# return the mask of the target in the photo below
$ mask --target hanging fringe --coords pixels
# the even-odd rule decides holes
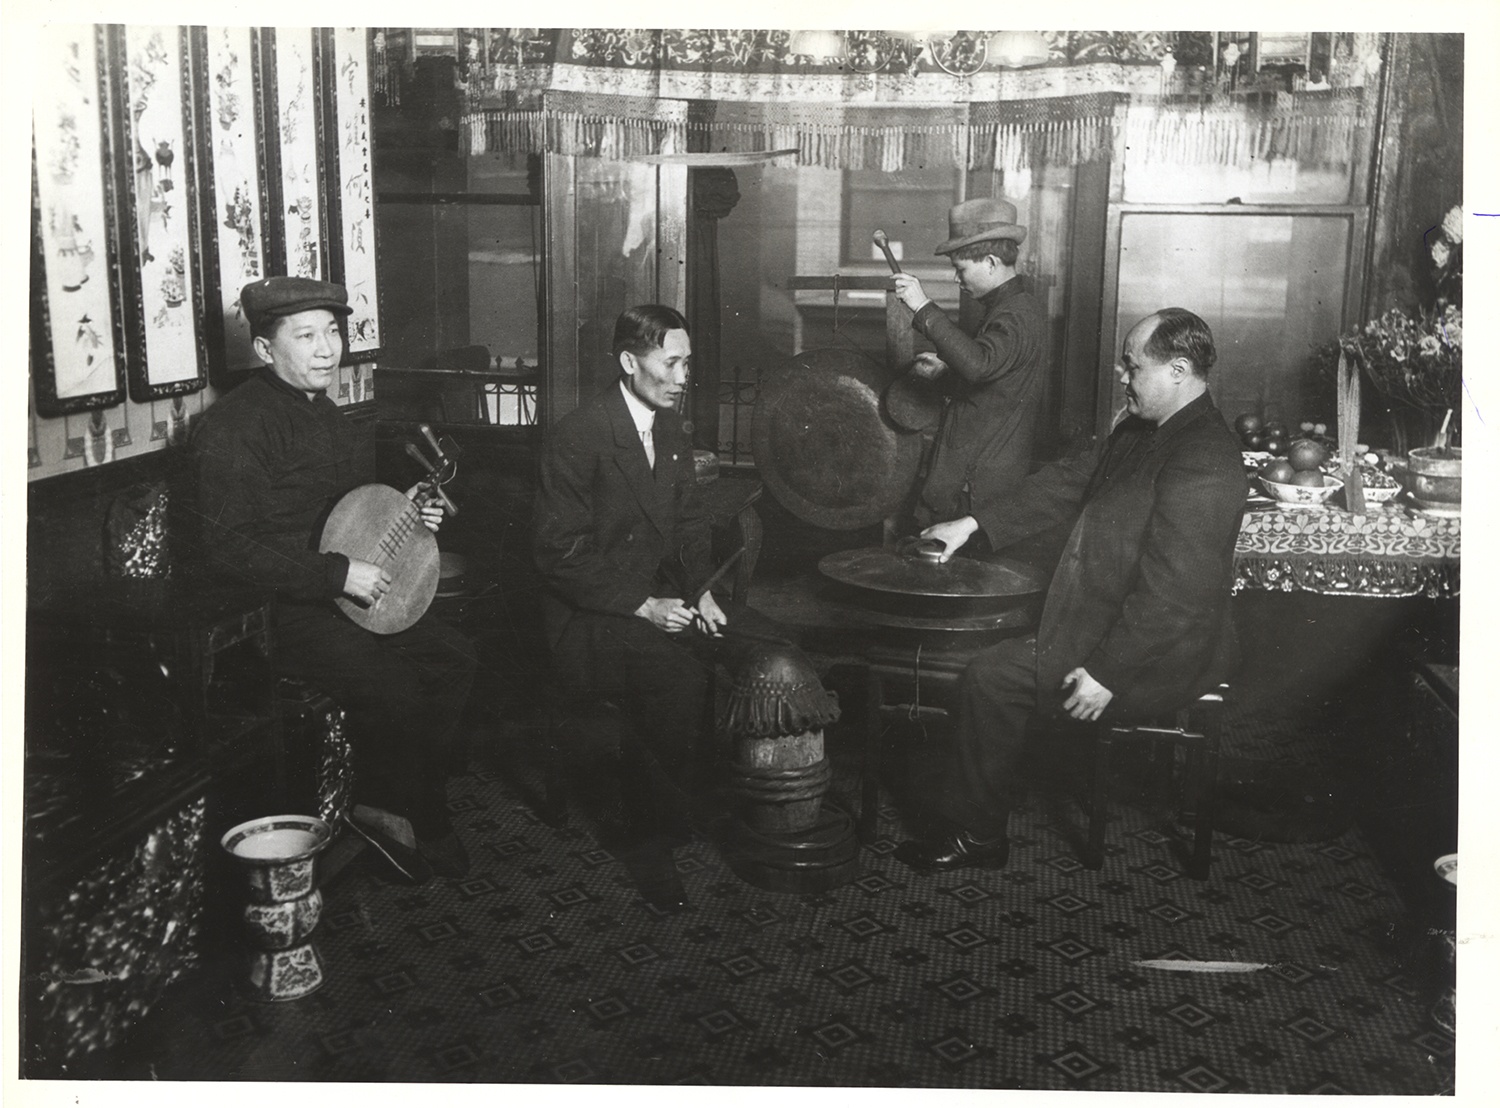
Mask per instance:
[[[1246,168],[1258,162],[1289,158],[1308,168],[1347,164],[1354,151],[1356,133],[1365,120],[1363,89],[1342,89],[1293,94],[1283,93],[1260,99],[1218,99],[1195,104],[1167,103],[1154,98],[1138,98],[1129,104],[1125,136],[1129,147],[1151,161],[1185,165],[1212,164]]]
[[[651,154],[703,151],[746,153],[796,148],[799,164],[893,172],[922,166],[963,164],[967,108],[961,105],[926,108],[681,101],[547,92],[540,108],[493,108],[472,110],[462,118],[470,153],[502,150],[622,158]]]
[[[1024,101],[1003,101],[970,104],[968,124],[971,144],[968,162],[969,169],[997,169],[1013,172],[1051,164],[1074,165],[1095,160],[1111,150],[1116,106],[1128,99],[1128,94],[1112,92]]]
[[[1261,161],[1292,158],[1308,168],[1347,164],[1366,115],[1363,89],[1341,89],[1258,98],[1222,97],[1191,103],[1120,92],[937,106],[823,104],[677,100],[555,92],[543,93],[540,105],[476,108],[462,118],[469,151],[547,152],[618,159],[647,155],[699,151],[746,153],[796,148],[800,165],[839,169],[875,169],[889,173],[929,166],[959,166],[1015,172],[1050,165],[1076,165],[1096,160],[1113,149],[1118,105],[1125,104],[1126,145],[1149,160],[1185,165],[1211,164],[1247,167]]]
[[[836,693],[823,688],[812,665],[797,647],[788,644],[756,648],[739,664],[721,726],[731,734],[743,737],[765,737],[795,735],[817,730],[838,719],[840,714]]]
[[[765,680],[737,680],[731,693],[722,725],[730,734],[761,737],[795,735],[819,729],[839,718],[837,693],[825,689],[816,680],[796,686]]]

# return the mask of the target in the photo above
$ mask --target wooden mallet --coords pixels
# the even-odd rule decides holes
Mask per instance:
[[[888,237],[884,231],[877,229],[872,236],[874,244],[881,250],[893,274],[901,274],[903,270],[890,248]]]

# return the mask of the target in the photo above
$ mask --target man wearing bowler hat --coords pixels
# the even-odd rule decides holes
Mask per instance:
[[[429,614],[397,634],[377,635],[349,621],[332,601],[341,596],[370,605],[391,589],[391,577],[375,564],[334,552],[318,552],[320,532],[329,511],[347,491],[375,480],[372,438],[328,397],[344,350],[342,318],[350,313],[346,290],[338,284],[276,275],[245,285],[240,298],[262,368],[205,410],[192,436],[192,511],[209,574],[273,590],[277,598],[276,665],[286,675],[306,678],[343,708],[355,753],[355,804],[348,823],[377,849],[396,877],[419,884],[434,875],[461,877],[469,868],[464,849],[448,819],[444,789],[452,733],[464,706],[477,667],[472,646],[462,635]],[[422,506],[423,523],[436,532],[443,513],[440,504]]]
[[[913,327],[930,340],[937,352],[920,354],[909,372],[936,383],[947,397],[926,477],[914,511],[920,528],[968,514],[973,503],[1017,483],[1030,472],[1042,389],[1044,344],[1043,311],[1026,278],[1017,273],[1016,262],[1028,229],[1018,224],[1016,206],[999,198],[979,198],[958,203],[949,212],[950,237],[934,251],[949,258],[961,291],[971,299],[960,318],[976,317],[972,327],[953,322],[924,291],[919,279],[905,273],[893,276],[898,297],[915,313]]]

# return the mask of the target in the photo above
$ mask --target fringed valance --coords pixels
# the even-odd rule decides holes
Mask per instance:
[[[1277,95],[1268,105],[1241,98],[1183,103],[1116,92],[1025,101],[981,102],[936,106],[707,101],[546,92],[536,108],[505,107],[472,111],[464,119],[469,151],[547,152],[614,159],[691,152],[751,152],[797,149],[799,164],[842,169],[877,169],[887,172],[936,165],[1013,171],[1050,164],[1076,165],[1097,159],[1113,147],[1117,128],[1124,126],[1126,146],[1152,161],[1248,167],[1263,160],[1292,159],[1308,167],[1348,164],[1366,116],[1364,89]]]
[[[968,168],[1012,171],[1044,164],[1075,165],[1095,160],[1112,147],[1116,112],[1129,98],[1119,91],[1055,98],[970,104]]]
[[[1123,137],[1132,150],[1180,163],[1246,166],[1268,159],[1289,158],[1316,165],[1347,163],[1365,113],[1361,71],[1342,87],[1310,92],[1233,91],[1205,82],[1168,57],[1161,35],[1089,36],[1080,32],[1050,32],[1053,62],[1021,70],[984,67],[963,77],[937,67],[919,53],[862,73],[855,62],[814,64],[788,52],[787,32],[585,30],[550,32],[461,32],[459,64],[467,105],[462,117],[463,143],[470,152],[558,153],[616,159],[661,154],[798,150],[798,164],[892,172],[926,166],[1019,170],[1050,164],[1074,165],[1097,159]],[[1175,39],[1179,53],[1188,45],[1180,32]]]
[[[1356,132],[1365,118],[1364,89],[1347,89],[1284,94],[1250,100],[1208,100],[1198,103],[1163,102],[1153,97],[1132,100],[1126,119],[1126,144],[1150,161],[1177,164],[1208,164],[1247,167],[1259,161],[1291,159],[1308,168],[1348,164],[1354,153]]]
[[[514,66],[496,69],[491,88],[474,96],[462,121],[468,151],[546,152],[616,158],[695,151],[740,152],[797,149],[799,164],[844,169],[877,169],[887,172],[936,165],[1002,168],[1093,160],[1110,147],[1114,107],[1137,92],[1160,88],[1156,67],[1102,63],[1023,72],[988,73],[963,81],[943,74],[869,75],[680,72],[603,69],[560,64],[544,66],[551,88],[537,90],[538,73]]]

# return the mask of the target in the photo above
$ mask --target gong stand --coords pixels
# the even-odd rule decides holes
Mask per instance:
[[[865,728],[857,834],[866,843],[876,841],[884,722],[900,715],[915,722],[934,710],[947,711],[952,692],[969,661],[984,648],[1004,638],[1028,633],[1036,627],[1045,581],[1043,574],[1026,564],[1005,559],[976,560],[959,556],[940,564],[932,554],[882,547],[844,551],[826,556],[819,563],[820,574],[837,585],[842,601],[873,627],[866,651]]]
[[[836,274],[830,276],[791,276],[784,287],[792,291],[833,291],[835,313],[838,307],[839,295],[842,291],[864,291],[883,290],[886,294],[886,357],[888,370],[894,374],[910,364],[914,356],[914,334],[912,326],[913,312],[897,297],[890,275],[847,276]]]

